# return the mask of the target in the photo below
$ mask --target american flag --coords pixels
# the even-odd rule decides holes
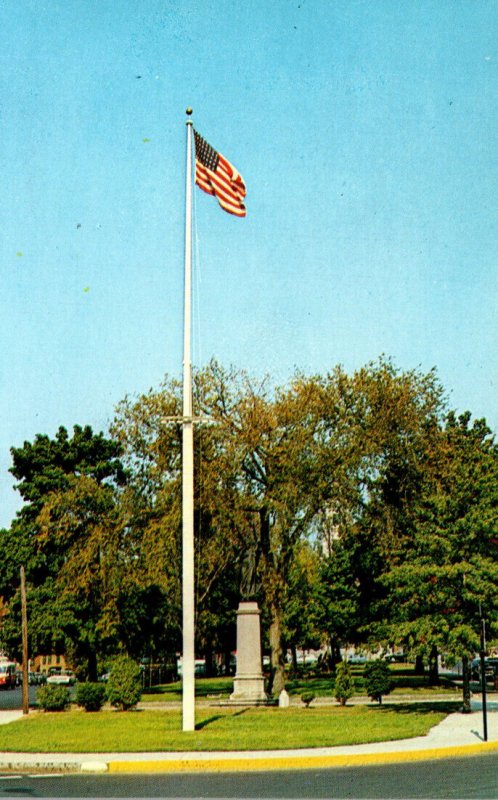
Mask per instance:
[[[194,129],[196,161],[195,183],[205,192],[216,197],[221,207],[229,213],[243,218],[246,214],[246,209],[244,203],[246,192],[245,184],[241,176],[232,164],[213,148]]]

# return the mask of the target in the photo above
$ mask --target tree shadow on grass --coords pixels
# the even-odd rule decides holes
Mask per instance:
[[[386,703],[370,706],[371,708],[381,712],[394,712],[398,714],[425,714],[437,712],[441,712],[447,714],[457,711],[461,708],[461,702],[455,701],[449,701],[435,702],[425,701],[427,702],[397,703]]]
[[[330,675],[318,678],[314,678],[294,677],[287,680],[287,689],[290,694],[299,694],[299,692],[306,690],[311,690],[325,695],[330,693],[331,687],[333,686],[334,680]]]
[[[103,712],[108,712],[114,714],[141,714],[145,709],[141,708],[133,707],[125,709],[118,707],[108,707],[101,710],[105,711]],[[86,714],[90,713],[92,716],[96,716],[97,712],[85,712]]]

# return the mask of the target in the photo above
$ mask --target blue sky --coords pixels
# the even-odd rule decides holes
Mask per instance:
[[[486,417],[495,431],[498,426],[496,176],[496,3],[491,0],[249,0],[143,0],[3,0],[0,9],[1,154],[0,237],[2,365],[0,375],[0,525],[7,526],[20,502],[8,472],[11,446],[77,423],[105,430],[120,399],[158,386],[165,373],[181,375],[185,135],[185,107],[192,105],[197,130],[238,167],[247,184],[247,217],[241,221],[222,212],[213,198],[195,190],[195,285],[194,364],[201,365],[213,357],[284,384],[296,367],[306,372],[326,372],[340,362],[350,372],[384,353],[403,369],[436,367],[453,407]]]

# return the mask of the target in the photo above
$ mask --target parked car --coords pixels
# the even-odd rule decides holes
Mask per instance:
[[[75,676],[73,672],[69,670],[61,670],[60,672],[54,673],[47,677],[47,684],[54,685],[65,685],[69,686],[74,685],[75,681]]]
[[[390,663],[404,663],[408,660],[404,653],[392,653],[384,655],[384,660]]]
[[[195,659],[195,663],[194,667],[195,671],[195,675],[199,677],[205,676],[206,672],[206,664],[205,659]],[[182,675],[182,660],[180,657],[177,662],[177,673],[180,678]]]
[[[46,683],[47,678],[45,674],[41,672],[28,672],[28,685],[42,685]]]
[[[493,681],[498,673],[498,658],[492,657],[487,657],[485,660],[485,673],[486,681]],[[481,679],[481,658],[476,658],[471,663],[471,678],[479,682]]]

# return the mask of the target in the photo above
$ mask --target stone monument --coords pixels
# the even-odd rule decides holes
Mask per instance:
[[[241,599],[237,612],[237,659],[236,674],[234,680],[234,690],[230,697],[230,702],[238,702],[248,705],[254,705],[265,704],[268,699],[264,689],[264,678],[262,668],[260,612],[255,596],[257,592],[257,573],[258,551],[257,546],[252,546],[246,551],[242,565],[241,578]]]

